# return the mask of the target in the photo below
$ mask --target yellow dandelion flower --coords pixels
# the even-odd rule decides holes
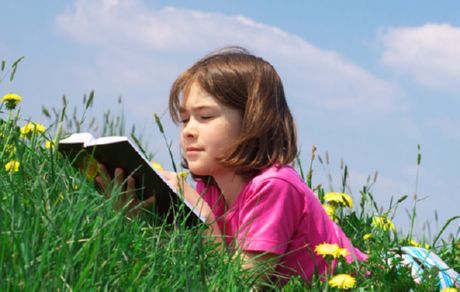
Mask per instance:
[[[348,255],[348,251],[346,249],[340,248],[338,244],[332,244],[324,243],[316,246],[315,249],[316,254],[320,255],[324,258],[329,257],[335,258],[344,257]]]
[[[49,141],[49,140],[45,142],[45,148],[48,149],[53,149],[55,145],[55,142],[53,141]]]
[[[338,206],[346,206],[350,208],[354,207],[353,206],[353,201],[351,197],[348,194],[335,192],[329,192],[324,195],[324,199],[327,203]]]
[[[20,128],[21,137],[25,137],[30,138],[30,136],[34,134],[41,133],[45,132],[46,129],[44,125],[43,125],[39,123],[29,122],[24,125],[24,126]]]
[[[426,243],[422,246],[426,249],[430,249],[432,247],[428,244]]]
[[[356,282],[355,278],[350,275],[346,274],[339,274],[334,276],[328,281],[328,282],[330,286],[335,288],[342,289],[350,289],[354,287],[356,283]]]
[[[20,165],[19,161],[14,160],[10,160],[5,166],[5,170],[10,173],[17,172],[19,171],[19,167]]]
[[[35,128],[33,123],[31,122],[29,122],[24,125],[24,126],[20,128],[20,133],[23,135],[27,135],[33,131],[34,129]]]
[[[338,256],[336,257],[340,257],[340,256],[344,258],[348,256],[349,254],[348,250],[344,248],[340,248],[338,252]]]
[[[12,110],[16,108],[17,104],[21,102],[22,100],[22,99],[19,95],[12,93],[8,93],[3,96],[2,101],[5,105],[8,110]]]
[[[329,216],[329,217],[333,218],[334,217],[336,208],[333,206],[329,204],[324,204],[322,205],[324,209]]]
[[[45,126],[39,123],[35,123],[35,132],[44,133],[46,129]]]
[[[416,247],[421,247],[421,244],[416,241],[417,240],[411,239],[409,242],[410,245]]]
[[[178,175],[181,179],[185,180],[188,176],[189,172],[187,171],[180,171],[179,173],[178,171]]]
[[[161,164],[154,161],[151,161],[151,164],[155,169],[160,171],[164,169],[163,168]]]
[[[372,233],[368,233],[363,236],[363,240],[367,241],[371,239],[372,237],[373,239],[373,234]]]
[[[384,231],[389,230],[394,230],[396,229],[394,223],[389,219],[384,216],[375,216],[372,218],[372,222],[371,225],[376,228],[383,229]]]
[[[443,292],[456,292],[459,291],[455,288],[444,288],[440,291]]]

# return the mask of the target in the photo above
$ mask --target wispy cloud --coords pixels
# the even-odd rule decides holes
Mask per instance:
[[[426,24],[419,27],[410,27],[392,28],[382,31],[379,38],[384,48],[382,59],[383,63],[397,70],[414,78],[416,82],[432,89],[451,92],[460,90],[460,28],[447,24]]]
[[[77,0],[73,8],[57,16],[56,21],[58,30],[76,42],[100,49],[98,76],[104,76],[113,83],[140,82],[145,85],[145,76],[158,76],[158,85],[165,86],[165,83],[171,83],[179,67],[183,69],[193,60],[213,49],[231,44],[244,46],[272,62],[279,70],[285,82],[289,87],[288,92],[294,105],[300,105],[311,110],[319,109],[334,111],[346,110],[355,113],[385,113],[396,109],[396,101],[402,96],[398,88],[386,81],[378,78],[334,52],[321,50],[300,37],[240,15],[229,16],[223,14],[167,7],[155,10],[148,7],[140,0],[126,1],[104,0],[97,1]],[[123,61],[132,59],[132,54],[136,54],[136,62],[127,64],[130,71],[129,75],[114,74],[120,70],[106,70],[115,67],[125,67]]]

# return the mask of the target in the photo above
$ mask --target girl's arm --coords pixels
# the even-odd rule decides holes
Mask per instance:
[[[182,190],[185,200],[195,207],[206,220],[208,227],[205,232],[205,235],[210,238],[215,242],[218,243],[217,248],[220,250],[224,250],[225,241],[223,240],[222,233],[215,217],[211,209],[207,203],[193,187],[188,184],[179,176],[176,173],[167,171],[161,171],[161,173],[175,189]],[[279,256],[275,254],[256,251],[241,251],[240,255],[243,269],[249,270],[255,273],[260,280],[267,282],[274,273]]]
[[[171,185],[174,188],[179,192],[182,192],[185,200],[199,212],[201,216],[205,219],[209,227],[206,231],[206,235],[212,236],[215,241],[223,244],[222,235],[221,231],[217,223],[217,221],[211,209],[207,203],[193,187],[186,183],[184,179],[176,173],[168,171],[161,170],[160,172],[162,175]]]

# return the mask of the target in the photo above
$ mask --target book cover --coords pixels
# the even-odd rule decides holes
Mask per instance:
[[[58,151],[68,157],[77,168],[92,172],[88,176],[94,176],[97,169],[92,158],[106,167],[109,174],[113,175],[115,168],[119,167],[123,168],[126,177],[131,176],[135,179],[136,185],[136,195],[142,200],[155,195],[156,199],[155,207],[158,214],[171,222],[178,213],[183,203],[187,206],[180,212],[189,211],[185,213],[193,212],[193,214],[181,214],[186,216],[187,220],[187,225],[195,225],[198,217],[202,221],[197,211],[184,200],[158,172],[145,157],[135,144],[126,137],[122,136],[116,136],[104,137],[96,139],[90,133],[76,133],[58,142]],[[91,163],[94,165],[87,165]]]

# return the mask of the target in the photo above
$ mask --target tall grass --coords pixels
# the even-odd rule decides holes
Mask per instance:
[[[123,114],[104,113],[100,127],[96,118],[87,114],[92,105],[94,93],[83,98],[83,110],[79,115],[77,107],[69,116],[67,99],[63,98],[63,108],[50,110],[44,107],[43,112],[50,125],[45,132],[33,131],[26,137],[20,133],[20,127],[27,122],[21,118],[19,108],[7,110],[2,103],[0,110],[0,291],[23,290],[190,290],[194,291],[221,290],[247,290],[260,280],[257,273],[250,273],[242,269],[238,255],[216,249],[212,242],[203,238],[203,226],[187,228],[180,224],[171,225],[147,212],[142,218],[128,219],[125,210],[115,212],[112,201],[122,192],[115,190],[111,199],[107,199],[96,190],[94,183],[73,167],[57,153],[54,147],[46,148],[44,143],[76,131],[90,130],[98,135],[126,134]],[[436,290],[437,284],[433,272],[428,271],[423,284],[415,284],[406,268],[398,266],[393,250],[403,245],[408,245],[412,234],[402,234],[390,229],[385,230],[374,227],[371,219],[377,214],[390,219],[403,197],[387,210],[382,211],[373,198],[372,187],[376,180],[376,176],[360,189],[359,205],[354,208],[339,207],[333,216],[356,246],[369,254],[369,260],[361,265],[340,263],[335,272],[353,274],[357,280],[357,286],[365,290],[400,290],[417,289]],[[458,233],[446,239],[436,238],[430,248],[437,253],[456,270],[460,269],[460,244]],[[317,277],[307,284],[295,276],[285,285],[285,290],[311,289],[318,290],[331,289],[326,281],[320,281]],[[317,159],[327,168],[324,159],[312,149],[306,181],[317,194],[320,200],[324,201],[325,189],[322,184],[313,185],[313,162]],[[348,168],[343,164],[340,191],[347,192]],[[129,135],[136,139],[142,148],[149,149],[132,127]],[[20,162],[18,170],[6,170],[5,165],[12,160]],[[7,71],[7,65],[2,65],[2,76],[16,72],[17,63]],[[300,157],[297,164],[300,173],[304,173]],[[369,240],[362,239],[365,234],[373,234]],[[258,283],[270,287],[276,287],[269,283]],[[448,223],[454,222],[457,218],[452,218]]]

